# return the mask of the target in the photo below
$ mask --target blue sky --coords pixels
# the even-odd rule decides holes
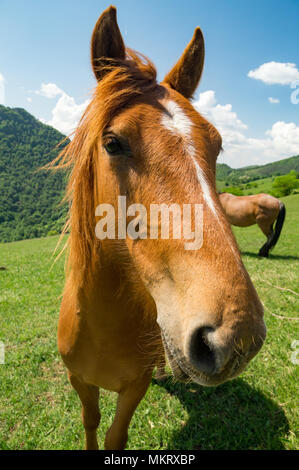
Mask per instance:
[[[191,38],[195,27],[200,26],[204,32],[206,47],[206,59],[203,77],[195,96],[195,106],[213,122],[223,135],[225,152],[221,156],[219,161],[226,162],[235,167],[251,164],[260,164],[286,157],[299,153],[299,104],[291,103],[292,85],[299,89],[299,58],[298,35],[299,0],[253,0],[249,1],[233,0],[138,0],[120,0],[112,3],[118,8],[118,22],[126,44],[148,56],[155,63],[160,80],[176,61]],[[90,37],[97,18],[110,2],[99,0],[54,0],[50,2],[38,0],[0,0],[0,102],[12,107],[23,107],[35,116],[65,132],[70,130],[82,112],[95,82],[90,66],[89,49]]]

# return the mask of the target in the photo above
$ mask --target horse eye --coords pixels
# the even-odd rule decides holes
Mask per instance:
[[[111,155],[121,153],[123,150],[122,144],[121,143],[117,138],[113,137],[109,139],[109,140],[104,146],[105,150]]]

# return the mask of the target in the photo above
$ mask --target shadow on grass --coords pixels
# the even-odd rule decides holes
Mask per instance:
[[[290,255],[276,255],[275,253],[271,253],[270,251],[269,257],[268,259],[286,260],[299,260],[299,257]],[[257,253],[248,252],[246,251],[242,251],[241,254],[243,256],[247,256],[252,258],[261,259],[267,259],[267,258],[260,257]]]
[[[171,377],[164,382],[159,382],[153,379],[153,383],[165,388],[168,393],[178,398],[188,413],[189,418],[179,431],[175,431],[168,445],[168,449],[188,450],[229,449],[234,450],[238,449],[243,450],[249,449],[280,450],[284,449],[283,439],[289,429],[288,421],[282,409],[275,403],[259,391],[251,387],[243,380],[239,378],[215,388],[208,388],[193,384],[174,383]]]

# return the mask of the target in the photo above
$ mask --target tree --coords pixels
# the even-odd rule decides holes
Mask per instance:
[[[291,170],[289,174],[281,176],[276,177],[272,185],[273,193],[275,196],[279,197],[286,196],[292,193],[295,189],[299,188],[299,181],[298,177],[299,175],[295,170]]]
[[[239,187],[233,186],[229,186],[231,187],[225,187],[224,192],[225,192],[238,196],[242,196],[243,194],[243,190]]]
[[[63,135],[53,128],[43,124],[23,109],[19,108],[10,108],[0,105],[0,242],[11,241],[38,236],[46,236],[49,231],[54,230],[60,232],[67,212],[66,204],[58,205],[63,198],[66,181],[66,176],[61,172],[51,172],[39,171],[40,168],[56,157],[62,146],[58,150],[57,145],[64,139]]]

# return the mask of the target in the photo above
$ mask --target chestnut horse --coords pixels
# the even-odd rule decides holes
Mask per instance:
[[[280,200],[270,195],[262,193],[260,194],[244,196],[236,196],[232,194],[223,192],[219,194],[220,201],[228,220],[230,224],[241,227],[245,227],[257,224],[267,238],[267,242],[262,246],[259,252],[259,256],[268,257],[270,251],[276,244],[279,238],[283,225],[286,211],[285,206]],[[276,219],[275,229],[272,227]]]
[[[197,86],[202,72],[204,59],[204,43],[201,31],[198,27],[181,58],[160,84],[156,82],[155,68],[150,61],[125,47],[116,19],[116,9],[110,6],[97,21],[91,40],[92,64],[97,83],[94,95],[79,124],[73,139],[56,161],[57,166],[71,169],[67,193],[70,201],[68,252],[69,266],[60,313],[58,331],[58,345],[72,385],[80,397],[87,449],[98,449],[96,430],[100,421],[99,402],[99,387],[119,393],[114,421],[105,436],[105,449],[123,449],[126,445],[130,420],[151,381],[153,369],[164,365],[164,347],[175,377],[208,386],[217,385],[238,375],[261,348],[266,333],[262,306],[244,265],[230,227],[223,214],[215,188],[215,173],[216,159],[221,147],[221,138],[216,129],[197,112],[189,101]],[[128,204],[137,203],[148,210],[151,204],[200,204],[203,212],[203,243],[200,249],[185,250],[184,239],[116,237],[96,238],[95,227],[99,220],[97,208],[103,203],[117,208],[119,196],[126,196]],[[116,233],[123,221],[116,220]]]

